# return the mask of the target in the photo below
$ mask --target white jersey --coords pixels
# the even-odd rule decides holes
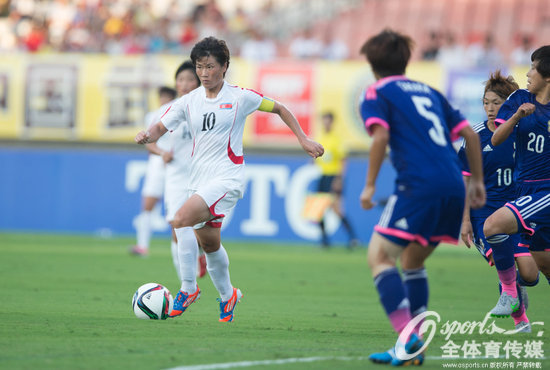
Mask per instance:
[[[202,86],[176,100],[167,112],[162,116],[161,121],[168,130],[175,131],[185,120],[189,125],[193,142],[191,155],[190,182],[188,187],[192,190],[196,190],[215,181],[222,182],[239,191],[242,196],[244,189],[244,170],[243,147],[242,139],[245,121],[247,116],[258,109],[263,99],[262,95],[254,91],[233,86],[224,81],[223,86],[215,99],[207,98],[205,90]]]
[[[147,129],[155,124],[159,122],[164,113],[169,109],[171,105],[175,100],[170,102],[163,105],[158,109],[154,111],[147,114],[146,117],[146,127]],[[171,149],[170,144],[169,134],[167,132],[157,140],[156,143],[159,148],[164,151],[168,151]]]

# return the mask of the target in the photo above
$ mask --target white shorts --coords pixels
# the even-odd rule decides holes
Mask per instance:
[[[217,182],[208,185],[196,191],[190,190],[189,193],[189,198],[194,194],[199,195],[207,204],[210,210],[212,217],[209,221],[200,223],[193,226],[194,229],[199,229],[203,227],[207,224],[212,227],[221,228],[224,217],[234,208],[238,200],[242,198],[242,195],[239,189],[235,189],[235,184],[230,184]]]
[[[164,191],[165,171],[165,165],[163,160],[161,156],[155,155],[150,155],[148,160],[146,173],[143,187],[142,192],[142,197],[153,197],[158,198],[162,197]]]
[[[165,217],[168,222],[173,221],[176,213],[181,207],[189,197],[189,191],[187,187],[180,184],[175,183],[168,181],[166,183],[165,190],[164,199],[166,215]]]

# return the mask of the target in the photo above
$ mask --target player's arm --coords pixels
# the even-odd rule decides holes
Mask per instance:
[[[525,117],[531,114],[535,111],[535,105],[531,103],[523,103],[511,117],[505,122],[500,124],[492,135],[491,142],[494,146],[499,145],[505,141],[510,135],[513,131],[515,126],[519,123],[520,119]]]
[[[465,150],[471,175],[470,184],[468,188],[468,195],[471,208],[480,208],[485,204],[486,198],[483,176],[482,158],[480,142],[478,134],[468,125],[464,127],[457,133],[465,139]]]
[[[461,230],[461,238],[467,247],[470,249],[473,238],[473,231],[470,216],[470,206],[469,197],[465,197],[465,203],[463,215],[463,220]],[[468,190],[470,185],[469,182],[469,176],[463,176],[466,189],[466,193],[468,194]]]
[[[373,124],[371,127],[372,142],[369,154],[369,163],[365,185],[360,196],[361,206],[365,209],[370,209],[376,205],[372,200],[375,190],[375,183],[377,178],[386,153],[386,148],[389,141],[389,131],[384,127],[378,124]]]
[[[149,153],[161,156],[164,162],[164,163],[168,163],[172,161],[173,159],[173,152],[171,151],[166,151],[162,149],[155,143],[146,143],[145,146]]]
[[[146,144],[155,142],[163,135],[168,131],[161,121],[160,121],[155,124],[151,126],[145,131],[141,131],[137,134],[135,138],[135,142],[139,144]]]
[[[298,140],[304,151],[314,158],[322,156],[324,152],[324,149],[322,145],[311,139],[305,134],[296,118],[288,108],[283,104],[267,98],[263,98],[263,99],[258,110],[279,115],[283,122],[288,126],[298,139]]]

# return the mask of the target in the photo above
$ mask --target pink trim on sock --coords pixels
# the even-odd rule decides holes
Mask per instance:
[[[497,270],[498,275],[500,281],[502,285],[502,291],[506,293],[514,298],[517,298],[516,281],[516,269],[515,264],[509,268],[505,270]]]
[[[517,315],[517,312],[512,313],[512,317],[514,322],[514,325],[516,325],[521,322],[525,322],[529,323],[529,319],[527,317],[525,313],[525,310],[523,310],[523,312],[519,315]],[[523,308],[523,305],[522,306]]]
[[[397,310],[393,312],[388,315],[390,321],[395,331],[399,333],[405,328],[408,323],[412,318],[409,307],[405,307],[407,308],[402,308]]]

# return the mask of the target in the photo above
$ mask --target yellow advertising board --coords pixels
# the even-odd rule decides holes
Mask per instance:
[[[0,58],[0,139],[19,140],[42,140],[131,143],[136,133],[143,128],[145,115],[158,107],[157,90],[160,85],[174,86],[174,71],[184,59],[180,56],[124,56],[61,54],[14,54]],[[304,62],[281,60],[266,64],[249,63],[235,58],[231,62],[226,81],[239,86],[253,89],[286,105],[293,111],[308,135],[315,136],[320,128],[320,114],[331,110],[336,117],[336,127],[342,135],[342,143],[352,150],[367,150],[369,141],[359,116],[358,106],[364,90],[374,79],[366,62],[358,61],[335,62],[323,61]],[[298,147],[297,142],[290,131],[277,116],[259,112],[249,117],[243,141],[246,147]],[[438,64],[415,62],[407,70],[408,77],[425,82],[438,89],[442,89],[443,73]]]

